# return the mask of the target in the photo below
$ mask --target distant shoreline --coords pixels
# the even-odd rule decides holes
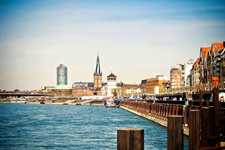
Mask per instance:
[[[102,106],[102,104],[96,103],[89,104],[91,103],[80,104],[82,103],[80,102],[76,103],[66,103],[65,105],[81,105],[86,106],[84,105],[88,106],[86,105]],[[41,103],[39,102],[33,102],[19,103],[21,102],[16,103],[12,103],[9,101],[5,101],[7,102],[0,102],[0,104],[35,104],[36,105]],[[64,105],[64,103],[66,102],[45,102],[45,104],[58,105]],[[41,105],[43,105],[42,103]]]

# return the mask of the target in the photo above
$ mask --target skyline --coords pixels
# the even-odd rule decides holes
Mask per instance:
[[[73,82],[92,82],[95,68],[97,55],[99,55],[103,81],[106,82],[106,78],[111,72],[117,76],[117,82],[132,83],[139,83],[143,80],[158,75],[164,75],[169,77],[169,72],[171,67],[177,64],[184,63],[191,59],[196,60],[199,56],[200,47],[209,47],[214,42],[221,42],[225,41],[225,1],[221,0],[196,1],[192,0],[188,1],[181,1],[175,0],[168,2],[166,0],[152,1],[143,0],[143,1],[132,0],[118,1],[86,0],[82,1],[58,0],[53,1],[49,0],[30,1],[28,0],[18,0],[4,1],[0,1],[0,66],[0,89],[12,90],[16,89],[23,90],[32,90],[47,86],[56,85],[56,69],[59,64],[63,64],[68,67],[68,85],[71,87]]]

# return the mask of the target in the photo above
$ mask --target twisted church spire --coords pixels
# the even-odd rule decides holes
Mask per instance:
[[[98,55],[97,55],[96,68],[95,69],[94,76],[101,76],[102,74],[100,67],[100,59]]]

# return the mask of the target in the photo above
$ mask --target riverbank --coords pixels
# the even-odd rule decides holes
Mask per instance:
[[[120,108],[122,108],[137,115],[147,119],[156,123],[164,127],[167,127],[167,120],[163,119],[157,118],[153,116],[138,112],[131,109],[127,108],[123,106],[120,106]],[[189,136],[189,130],[188,128],[184,126],[183,131],[184,135]]]
[[[44,104],[60,105],[91,105],[98,106],[102,106],[102,101],[100,104],[99,102],[95,103],[87,102],[83,101],[69,102],[58,101],[54,102],[50,101],[45,101]],[[4,102],[0,102],[0,104],[40,104],[40,102],[38,101],[30,102],[32,101],[25,102],[27,103],[15,102],[11,103],[10,101],[2,101]]]

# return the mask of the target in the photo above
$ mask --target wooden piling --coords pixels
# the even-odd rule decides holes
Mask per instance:
[[[213,104],[215,111],[214,109],[215,116],[214,114],[215,120],[215,124],[217,127],[219,120],[219,91],[218,87],[214,87],[213,90]]]
[[[167,127],[168,132],[166,133],[168,133],[167,140],[168,144],[167,142],[167,149],[170,150],[183,150],[183,117],[181,116],[169,116],[168,119],[168,129]]]
[[[143,129],[135,128],[124,128],[126,129],[121,129],[117,130],[117,150],[144,150],[144,131]]]
[[[211,132],[210,127],[211,129],[210,125],[211,123],[209,117],[210,119],[210,111],[208,107],[202,107],[201,120],[201,147],[207,147],[209,146],[208,139],[207,139],[210,135],[210,130]]]
[[[216,135],[215,130],[216,127],[214,123],[215,121],[215,116],[214,118],[215,110],[214,106],[210,106],[209,109],[209,115],[210,115],[208,119],[209,119],[210,125],[209,123],[210,128],[209,126],[210,132],[210,136],[215,136]]]
[[[189,150],[198,150],[200,147],[200,111],[198,110],[190,110],[189,115]]]
[[[214,106],[210,106],[209,109],[209,116],[208,121],[210,122],[209,127],[209,132],[210,130],[209,134],[209,138],[210,137],[216,136],[216,131],[215,127],[216,129],[215,122],[215,116],[214,118],[215,114],[215,110]],[[212,146],[216,146],[216,141],[212,140],[208,140],[209,145]]]

